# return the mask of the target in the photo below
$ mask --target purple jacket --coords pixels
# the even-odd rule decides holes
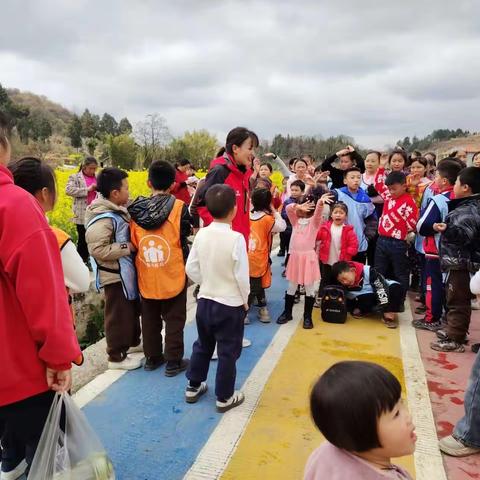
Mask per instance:
[[[366,462],[351,454],[334,446],[326,441],[311,454],[306,465],[304,475],[304,480],[366,480],[412,480],[412,477],[403,469],[397,466],[391,470],[387,470],[383,472],[376,469]]]

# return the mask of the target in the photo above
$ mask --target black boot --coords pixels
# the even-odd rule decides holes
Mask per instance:
[[[303,328],[306,329],[313,329],[312,312],[315,300],[315,297],[307,296],[305,296],[304,312],[303,321]]]
[[[295,296],[293,295],[285,294],[285,305],[283,313],[279,316],[276,322],[278,324],[284,324],[291,320],[292,320],[292,311],[294,303],[294,300]]]

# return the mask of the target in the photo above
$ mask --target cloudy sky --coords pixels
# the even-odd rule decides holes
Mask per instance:
[[[423,136],[436,128],[461,128],[480,131],[480,2],[475,0],[297,0],[232,1],[222,0],[101,0],[51,1],[43,0],[2,0],[0,15],[0,82],[4,85],[43,94],[80,113],[86,107],[96,113],[110,112],[118,118],[128,116],[134,123],[149,113],[158,113],[165,117],[172,132],[177,135],[186,130],[206,128],[222,138],[235,125],[246,125],[267,140],[277,133],[334,135],[342,133],[353,136],[362,146],[381,147],[407,135]]]

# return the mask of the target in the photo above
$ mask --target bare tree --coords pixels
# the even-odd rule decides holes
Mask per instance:
[[[134,130],[134,137],[137,143],[141,148],[141,152],[143,159],[143,165],[148,166],[153,162],[160,153],[161,149],[165,147],[172,139],[172,137],[167,126],[165,118],[156,113],[146,115],[145,120],[137,123]]]

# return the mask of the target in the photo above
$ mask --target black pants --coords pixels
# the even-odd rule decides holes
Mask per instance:
[[[363,252],[358,252],[353,258],[352,256],[352,261],[357,262],[364,264],[366,263],[367,257],[367,251]]]
[[[160,300],[141,298],[143,344],[144,352],[146,357],[161,357],[163,349],[162,326],[165,321],[165,343],[164,356],[167,361],[178,361],[182,360],[184,352],[184,328],[186,320],[186,294],[187,288],[185,284],[185,288],[177,296],[170,299]]]
[[[377,241],[377,245],[375,255],[375,269],[386,278],[391,278],[399,283],[403,288],[402,305],[409,287],[409,281],[410,265],[407,253],[407,245],[406,241],[380,236]],[[392,275],[390,277],[390,271]]]
[[[262,286],[262,278],[250,277],[250,293],[248,298],[248,302],[249,308],[253,304],[256,298],[259,307],[266,307],[266,299],[265,290]]]
[[[126,357],[128,349],[140,344],[140,305],[139,301],[131,301],[127,300],[123,291],[122,284],[120,282],[104,286],[105,298],[104,320],[107,348],[107,353],[109,356],[109,361],[116,362],[120,362]]]
[[[0,423],[4,428],[2,438],[2,471],[7,472],[13,470],[25,458],[29,468],[32,462],[55,394],[53,391],[48,391],[12,404],[0,407]]]
[[[367,257],[367,261],[368,265],[373,266],[375,265],[375,254],[376,246],[378,238],[378,234],[376,234],[372,239],[368,240]]]
[[[324,264],[320,262],[321,281],[320,283],[319,292],[319,296],[322,298],[325,287],[332,284],[331,274],[332,266],[328,264]]]
[[[79,254],[84,262],[84,263],[88,263],[89,259],[89,254],[87,245],[85,237],[85,234],[86,230],[84,225],[76,224],[78,236],[77,249],[77,250]]]
[[[351,312],[356,308],[358,308],[362,314],[367,314],[371,312],[377,307],[379,311],[386,312],[401,312],[403,308],[403,288],[399,283],[394,283],[389,286],[389,303],[381,307],[378,304],[377,297],[375,294],[371,293],[360,295],[352,299],[347,299],[347,309]]]
[[[244,326],[245,310],[243,306],[232,307],[221,304],[211,300],[201,298],[198,302],[196,316],[196,321],[198,333],[198,338],[194,344],[189,366],[186,376],[191,381],[195,383],[206,381],[211,359],[216,345],[217,345],[218,363],[216,377],[215,393],[218,399],[224,400],[229,398],[233,395],[236,377],[236,361],[241,355]]]
[[[458,342],[462,342],[468,332],[471,318],[471,293],[469,288],[470,276],[468,270],[453,270],[448,273],[446,283],[447,324],[446,329],[448,337]]]
[[[287,252],[289,247],[289,246],[292,233],[290,230],[289,232],[285,231],[280,233],[280,251]]]

